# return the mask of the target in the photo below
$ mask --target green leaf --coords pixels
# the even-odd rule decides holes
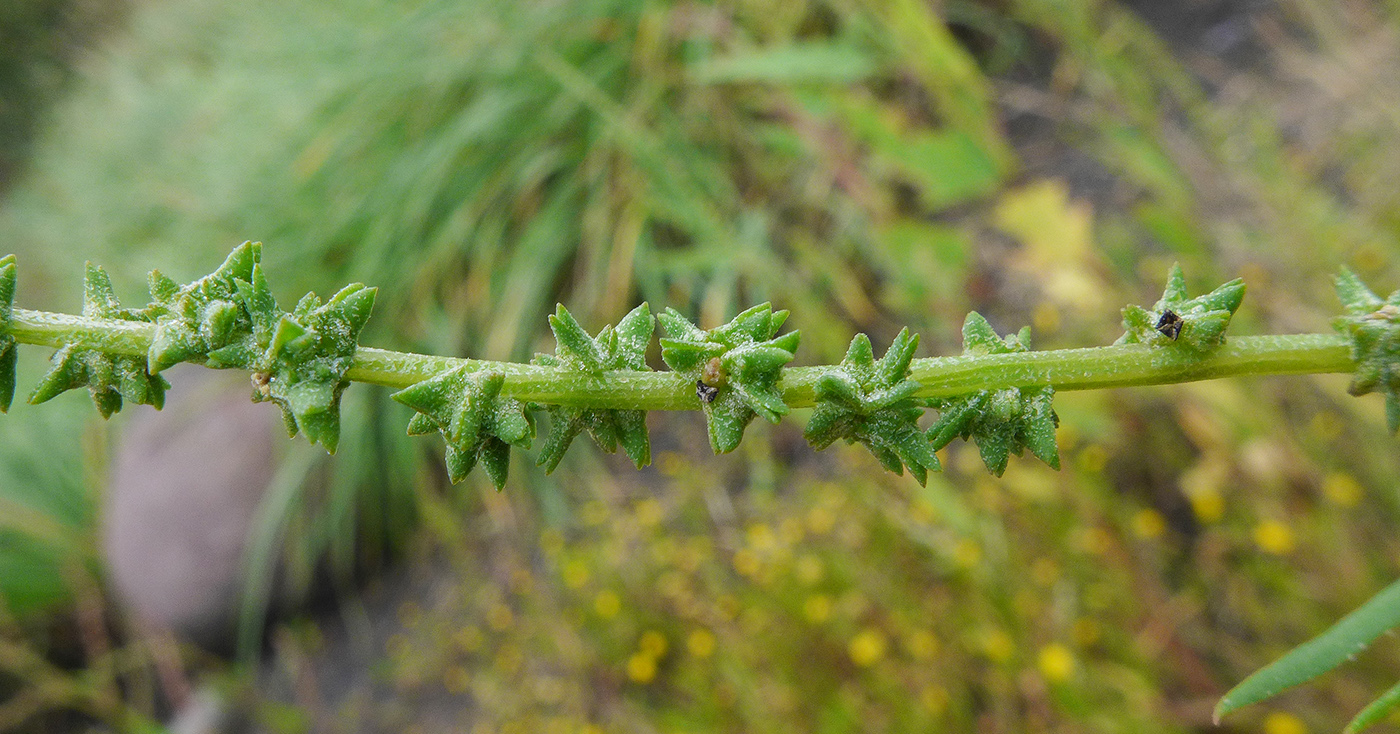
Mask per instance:
[[[445,450],[445,464],[448,471],[449,481],[453,484],[458,484],[466,478],[477,463],[478,451],[474,450],[459,450],[449,443]]]
[[[723,344],[704,342],[698,343],[662,338],[660,342],[663,360],[672,369],[678,372],[688,372],[699,371],[710,359],[722,356],[727,351]]]
[[[1335,287],[1339,300],[1351,315],[1360,316],[1376,311],[1383,305],[1383,301],[1368,288],[1353,271],[1343,266],[1335,279]]]
[[[1353,395],[1362,395],[1379,390],[1385,395],[1388,429],[1394,434],[1400,427],[1400,306],[1380,301],[1353,273],[1344,269],[1337,279],[1338,294],[1349,313],[1333,321],[1334,328],[1349,338],[1351,345],[1351,356],[1356,365],[1349,391]],[[1388,299],[1400,301],[1400,291]]]
[[[180,291],[180,287],[178,283],[163,274],[158,270],[153,270],[149,272],[148,281],[149,291],[154,302],[164,304],[172,304]]]
[[[1232,315],[1237,311],[1241,304],[1246,291],[1246,286],[1242,278],[1237,278],[1218,287],[1209,293],[1193,300],[1209,311],[1225,311]]]
[[[1375,700],[1369,704],[1350,721],[1344,729],[1343,734],[1356,734],[1373,725],[1380,722],[1400,706],[1400,683],[1397,683]]]
[[[770,422],[775,424],[781,421],[781,417],[789,413],[789,409],[783,400],[781,394],[774,388],[736,381],[732,383],[729,389],[735,394],[741,396],[748,408]]]
[[[789,351],[772,346],[754,345],[743,345],[727,352],[722,359],[727,372],[731,377],[739,382],[756,383],[774,383],[779,370],[793,359],[794,355]]]
[[[852,339],[842,363],[845,372],[849,374],[856,384],[864,385],[874,378],[875,370],[875,359],[873,355],[873,347],[868,336],[863,333],[858,333]]]
[[[457,483],[463,480],[477,463],[482,463],[498,489],[504,487],[510,446],[528,447],[535,434],[535,423],[523,402],[500,395],[505,378],[500,372],[471,372],[463,365],[394,393],[391,398],[414,409],[417,413],[408,426],[409,435],[421,435],[436,430],[442,433],[446,444],[445,459],[450,481]],[[546,444],[544,454],[563,450],[551,443],[559,440],[552,437]]]
[[[7,412],[12,403],[16,381],[16,372],[18,349],[14,338],[9,332],[13,316],[13,302],[17,281],[17,268],[15,256],[11,254],[0,258],[0,413]]]
[[[481,453],[481,460],[485,467],[488,476],[498,491],[503,489],[507,481],[509,468],[510,445],[494,437],[486,441]]]
[[[862,404],[861,385],[856,378],[844,372],[832,370],[818,378],[815,388],[816,396],[819,401],[832,401],[842,404],[848,408],[857,408]]]
[[[908,367],[918,340],[905,329],[894,339],[877,366],[869,338],[862,333],[853,337],[843,362],[817,379],[815,389],[818,405],[804,430],[804,436],[815,449],[822,450],[839,438],[865,445],[882,465],[899,475],[906,469],[923,486],[929,470],[939,470],[940,464],[928,436],[916,425],[924,410],[913,398],[919,384],[908,379]]]
[[[742,402],[737,402],[720,397],[705,407],[708,433],[712,449],[717,454],[729,453],[735,449],[741,441],[745,427],[755,415],[754,411]]]
[[[613,368],[617,369],[646,370],[645,354],[655,327],[655,321],[652,317],[647,303],[644,302],[631,311],[619,322],[615,331],[618,340]]]
[[[646,424],[646,412],[640,410],[628,411],[620,410],[613,413],[618,425],[619,435],[619,442],[625,453],[633,463],[635,467],[639,469],[651,463],[651,453],[648,432]]]
[[[881,359],[878,368],[878,373],[875,378],[885,385],[893,385],[904,379],[908,373],[913,356],[919,343],[919,336],[915,334],[911,335],[909,330],[906,326],[896,337],[889,348]]]
[[[978,313],[974,311],[968,314],[962,328],[963,345],[965,353],[978,354],[994,353],[1004,346],[1002,339],[998,336],[987,320]]]
[[[671,336],[661,340],[662,358],[672,370],[692,380],[703,382],[719,391],[712,402],[700,403],[706,417],[712,448],[719,454],[736,448],[745,426],[758,414],[775,423],[790,411],[776,387],[783,367],[793,359],[800,337],[796,331],[774,338],[776,332],[786,320],[788,311],[772,311],[771,304],[764,303],[743,311],[726,324],[707,331],[700,330],[674,310],[668,309],[661,318],[663,329]],[[709,362],[718,357],[723,370],[717,380],[706,372]]]
[[[360,283],[353,283],[344,287],[327,302],[327,311],[335,314],[336,320],[342,323],[356,335],[362,331],[372,313],[377,294],[377,288],[367,287]]]
[[[1188,298],[1185,278],[1179,265],[1174,264],[1170,270],[1162,298],[1150,310],[1131,305],[1123,309],[1123,324],[1125,332],[1116,343],[1121,344],[1141,343],[1159,347],[1167,347],[1202,353],[1212,350],[1223,344],[1230,321],[1240,306],[1246,292],[1246,287],[1242,279],[1235,279],[1219,286],[1210,292],[1195,298]],[[1170,329],[1173,313],[1179,328]]]
[[[102,268],[88,262],[85,267],[83,315],[94,318],[113,317],[120,308],[112,287],[109,277]]]
[[[664,331],[670,338],[679,342],[702,342],[706,340],[706,333],[698,328],[681,314],[669,307],[656,317]]]
[[[0,338],[0,413],[7,413],[12,403],[16,385],[16,375],[18,350],[13,338],[7,334]]]
[[[51,359],[50,368],[30,396],[30,403],[37,404],[49,400],[67,390],[86,386],[94,404],[104,419],[121,410],[124,399],[139,404],[149,404],[159,409],[163,404],[165,390],[170,386],[161,377],[148,373],[146,358],[112,354],[95,349],[84,349],[70,343],[58,350]],[[85,270],[82,315],[88,319],[118,321],[146,321],[147,313],[123,311],[115,295],[109,278],[103,269],[88,262]],[[8,279],[13,285],[13,258],[0,259],[0,283]],[[0,375],[0,389],[13,389],[13,375],[7,361],[0,371],[12,373]],[[15,349],[12,343],[0,360],[12,360]],[[6,310],[5,321],[9,319],[12,311]],[[10,272],[11,278],[2,277],[5,271]]]
[[[550,474],[556,469],[572,442],[585,428],[581,410],[557,407],[549,411],[551,419],[549,432],[537,458],[537,465],[543,468],[546,474]]]
[[[808,41],[709,59],[691,66],[689,72],[691,79],[698,84],[753,83],[791,84],[810,83],[830,84],[855,82],[866,78],[876,71],[875,61],[866,52],[848,44],[825,41]]]
[[[1162,299],[1163,302],[1173,303],[1186,301],[1188,293],[1183,270],[1177,262],[1170,267]]]
[[[197,357],[204,351],[196,332],[186,322],[179,320],[163,320],[158,323],[147,354],[147,362],[151,369],[157,373],[184,361]]]
[[[589,335],[561,304],[549,321],[557,342],[556,355],[537,355],[534,363],[575,371],[585,378],[592,378],[604,370],[646,370],[645,353],[656,324],[644,302],[627,314],[615,328],[605,326],[596,338]],[[604,452],[615,453],[620,443],[638,468],[650,463],[650,446],[645,424],[645,411],[570,408],[561,406],[548,406],[552,427],[537,462],[548,474],[553,472],[576,436],[585,430]],[[707,358],[703,350],[688,342],[680,342],[674,345],[673,358],[701,361]],[[685,333],[671,315],[667,315],[674,327]]]
[[[583,329],[562,304],[558,304],[555,315],[550,316],[548,320],[557,342],[556,355],[570,361],[579,368],[594,374],[601,372],[605,368],[603,356],[593,338]]]
[[[968,425],[981,412],[990,396],[986,390],[954,402],[942,409],[939,420],[928,430],[931,445],[936,450],[941,449],[960,436],[965,436],[969,431]]]
[[[1038,395],[1031,398],[1025,420],[1025,443],[1035,456],[1054,469],[1060,470],[1060,463],[1056,438],[1056,430],[1058,426],[1058,419],[1052,407],[1053,401],[1051,395]]]
[[[1278,660],[1253,674],[1222,697],[1215,708],[1214,717],[1217,722],[1224,716],[1240,708],[1272,697],[1282,691],[1312,679],[1352,659],[1378,636],[1400,624],[1400,580],[1377,594],[1359,608],[1313,639],[1297,647]]]

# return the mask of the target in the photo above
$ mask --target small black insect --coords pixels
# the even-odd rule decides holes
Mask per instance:
[[[1170,339],[1174,341],[1178,338],[1185,323],[1183,319],[1173,311],[1169,309],[1163,311],[1155,327],[1157,331]]]
[[[708,404],[714,401],[718,393],[719,388],[705,384],[703,380],[697,380],[696,387],[697,396],[703,402]]]

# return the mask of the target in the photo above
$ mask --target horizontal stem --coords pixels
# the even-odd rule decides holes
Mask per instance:
[[[1050,386],[1063,391],[1177,383],[1235,376],[1353,372],[1348,339],[1337,334],[1304,334],[1232,338],[1211,353],[1200,356],[1178,348],[1135,345],[916,359],[911,366],[912,378],[921,383],[920,397],[945,397],[994,388]],[[461,366],[470,371],[496,371],[505,375],[503,394],[531,402],[599,408],[658,410],[690,410],[700,408],[694,382],[672,372],[613,371],[592,377],[551,367],[426,355],[360,347],[347,376],[354,381],[403,388]],[[15,308],[9,332],[20,342],[58,348],[68,344],[126,355],[145,355],[155,331],[153,324],[99,319]],[[828,367],[795,367],[784,370],[780,384],[785,402],[795,408],[815,405],[815,384]]]
[[[948,397],[993,388],[1051,386],[1061,391],[1178,383],[1235,376],[1347,372],[1354,371],[1348,340],[1337,334],[1235,337],[1208,355],[1193,355],[1184,350],[1143,345],[1128,345],[977,356],[963,356],[917,359],[911,365],[912,377],[923,385],[918,394],[924,397]],[[670,372],[608,372],[592,379],[546,367],[418,355],[361,347],[348,376],[353,380],[402,388],[455,367],[502,372],[506,377],[503,392],[519,399],[552,404],[654,410],[687,410],[700,408],[694,382]],[[815,405],[815,384],[828,367],[797,367],[784,370],[780,384],[786,404],[795,408]]]
[[[9,333],[20,343],[60,348],[69,344],[116,354],[139,356],[146,355],[155,332],[155,324],[109,319],[95,319],[79,316],[14,308]]]

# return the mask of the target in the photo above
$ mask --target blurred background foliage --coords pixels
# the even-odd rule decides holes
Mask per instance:
[[[1329,277],[1344,262],[1385,291],[1400,279],[1400,6],[1393,1],[849,0],[770,2],[158,0],[91,11],[79,0],[10,0],[0,20],[1,241],[20,256],[24,306],[73,309],[83,260],[104,264],[129,302],[139,302],[147,269],[192,279],[246,238],[266,241],[267,270],[281,301],[356,279],[382,287],[367,345],[514,360],[550,347],[544,315],[560,300],[592,330],[644,300],[690,312],[710,326],[763,299],[792,310],[807,364],[838,359],[855,330],[884,343],[903,325],[923,334],[924,355],[954,353],[964,313],[979,309],[1003,332],[1031,323],[1040,349],[1110,343],[1124,302],[1151,303],[1173,260],[1201,287],[1243,274],[1251,288],[1236,333],[1324,331],[1336,309]],[[551,478],[520,462],[501,495],[479,478],[448,488],[430,444],[402,437],[407,417],[380,389],[350,389],[340,453],[333,461],[294,448],[257,518],[242,629],[245,653],[256,649],[273,586],[301,588],[326,568],[338,579],[340,611],[275,624],[263,664],[238,669],[134,629],[105,596],[98,534],[107,455],[126,418],[102,426],[77,395],[0,420],[0,726],[46,731],[98,722],[130,728],[159,715],[183,676],[215,681],[267,731],[914,731],[1196,731],[1228,685],[1326,626],[1397,575],[1397,458],[1377,401],[1346,397],[1344,376],[1250,380],[1059,396],[1063,471],[1018,461],[997,481],[959,444],[925,490],[856,451],[809,452],[796,426],[758,427],[735,455],[712,457],[694,415],[651,415],[657,465],[640,473],[592,450],[574,451]],[[1333,730],[1399,674],[1390,638],[1353,666],[1227,724],[1277,734]]]

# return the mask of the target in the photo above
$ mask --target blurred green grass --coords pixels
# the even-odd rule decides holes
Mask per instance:
[[[135,7],[125,29],[94,48],[70,94],[54,107],[27,174],[0,205],[0,239],[20,255],[25,305],[71,307],[83,259],[104,263],[133,300],[148,268],[193,278],[243,239],[262,239],[280,299],[358,279],[382,287],[368,344],[517,360],[547,345],[544,316],[558,299],[592,328],[645,299],[716,321],[755,301],[791,308],[808,363],[839,358],[854,330],[885,340],[904,324],[925,335],[926,353],[952,352],[963,314],[977,307],[1005,331],[1031,322],[1041,348],[1106,343],[1116,337],[1121,303],[1151,301],[1173,259],[1202,285],[1239,273],[1251,283],[1240,332],[1326,330],[1329,274],[1343,261],[1383,287],[1396,282],[1400,227],[1393,100],[1400,59],[1382,53],[1398,22],[1393,6],[1361,3],[1338,15],[1290,0],[1255,16],[1273,76],[1212,65],[1190,38],[1163,38],[1123,4],[1062,0],[926,5],[915,0],[714,4],[604,1],[538,5],[488,1],[170,2]],[[1001,482],[972,470],[976,455],[953,449],[948,473],[923,492],[852,451],[811,456],[788,428],[762,432],[735,457],[704,457],[684,416],[654,417],[659,467],[638,475],[577,451],[553,479],[518,465],[507,493],[442,488],[428,448],[401,437],[405,417],[381,390],[351,390],[340,456],[305,468],[324,480],[289,487],[265,513],[255,571],[280,556],[300,560],[289,579],[307,579],[327,555],[342,575],[406,544],[460,560],[451,595],[404,608],[380,677],[407,699],[469,695],[493,729],[900,731],[938,726],[993,731],[1163,731],[1200,729],[1223,688],[1351,608],[1395,575],[1396,457],[1373,402],[1346,397],[1341,379],[1293,378],[1060,397],[1065,471],[1015,464]],[[0,420],[0,501],[51,520],[0,528],[0,592],[18,611],[69,614],[66,574],[74,563],[100,574],[92,543],[104,437],[75,399]],[[1282,703],[1321,731],[1390,683],[1394,667],[1374,658]],[[1299,88],[1370,111],[1340,124]],[[59,468],[25,448],[35,444],[66,453]]]

